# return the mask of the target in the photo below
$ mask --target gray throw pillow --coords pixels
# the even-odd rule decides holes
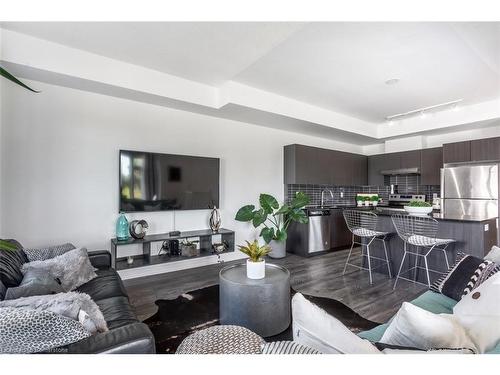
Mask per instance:
[[[64,254],[48,260],[25,263],[21,269],[24,274],[33,269],[40,269],[45,270],[51,274],[54,278],[58,278],[64,291],[72,291],[84,284],[97,277],[93,267],[90,262],[86,248],[79,248],[70,251]]]
[[[47,271],[42,269],[31,269],[26,272],[22,281],[18,287],[8,288],[5,295],[5,300],[15,299],[23,297],[54,294],[63,292],[64,291],[59,281]]]
[[[63,254],[71,250],[75,249],[74,245],[70,243],[66,243],[64,244],[58,245],[41,248],[37,248],[23,249],[29,261],[29,262],[36,261],[41,261],[54,258],[55,257]]]

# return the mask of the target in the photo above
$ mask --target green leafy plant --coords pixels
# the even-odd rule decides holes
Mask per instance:
[[[356,196],[356,201],[364,201],[364,197],[359,195]]]
[[[308,223],[308,218],[303,209],[310,201],[309,196],[302,192],[297,192],[289,204],[284,204],[280,207],[278,201],[272,196],[268,194],[260,194],[259,200],[260,208],[256,209],[255,205],[245,205],[239,209],[235,217],[236,221],[247,222],[252,222],[252,225],[256,228],[263,226],[260,234],[267,244],[273,240],[284,242],[287,237],[287,230],[291,222]]]
[[[4,68],[0,67],[0,76],[1,76],[13,82],[22,87],[35,93],[39,93],[41,91],[37,91],[31,88],[22,82],[11,74],[6,70]]]
[[[408,206],[413,207],[431,207],[431,204],[427,202],[423,201],[413,200],[409,202]]]
[[[254,242],[250,243],[249,241],[245,241],[247,245],[245,246],[238,245],[239,250],[248,256],[252,262],[260,262],[264,256],[270,253],[271,252],[271,248],[267,244],[263,246],[259,246],[258,241],[254,239]]]
[[[366,202],[371,200],[369,196],[365,196],[364,199],[365,203]]]
[[[377,202],[379,201],[379,197],[378,195],[374,195],[370,197],[370,200],[373,202]]]
[[[13,251],[17,249],[17,247],[13,244],[9,242],[4,240],[0,240],[0,250],[7,251]]]

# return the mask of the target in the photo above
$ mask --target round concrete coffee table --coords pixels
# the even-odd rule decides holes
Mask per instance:
[[[278,335],[289,327],[291,320],[290,293],[290,273],[286,268],[271,264],[266,264],[266,275],[264,279],[256,280],[246,278],[246,264],[240,264],[227,267],[221,270],[219,275],[220,301],[220,325],[236,325],[245,327],[263,337]]]

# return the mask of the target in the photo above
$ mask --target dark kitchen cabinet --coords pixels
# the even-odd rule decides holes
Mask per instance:
[[[363,155],[354,155],[352,158],[353,162],[352,166],[351,179],[351,185],[359,186],[368,185],[368,158]]]
[[[330,245],[332,249],[339,248],[344,248],[350,246],[352,238],[351,233],[348,228],[345,222],[342,209],[331,209],[330,212]]]
[[[413,151],[400,152],[396,154],[399,154],[400,162],[400,168],[412,168],[417,167],[417,168],[421,166],[421,150],[411,150]]]
[[[380,186],[384,185],[384,176],[379,172],[384,169],[386,159],[384,154],[379,155],[373,155],[368,157],[368,185],[376,186]]]
[[[303,145],[293,144],[284,147],[284,184],[318,184],[344,186],[357,185],[366,185],[367,181],[367,156]]]
[[[443,163],[466,162],[471,161],[471,141],[466,141],[462,142],[458,142],[445,144],[443,146]]]
[[[500,136],[495,138],[489,138],[470,141],[470,145],[471,161],[483,161],[500,160]]]
[[[407,168],[420,167],[420,150],[411,150],[413,151],[391,153],[368,156],[368,185],[383,186],[384,184],[384,177],[381,173],[381,171],[398,169],[403,168]]]
[[[421,150],[421,161],[420,165],[421,171],[421,185],[440,185],[440,171],[443,165],[443,152],[442,147],[438,147],[434,148],[425,149]]]
[[[322,150],[321,149],[298,145],[290,145],[284,147],[284,180],[285,184],[330,184],[330,177],[324,168],[327,168],[327,161],[323,160],[324,154],[318,150]]]

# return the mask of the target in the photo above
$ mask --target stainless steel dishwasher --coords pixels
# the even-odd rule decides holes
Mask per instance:
[[[287,251],[293,253],[304,256],[311,255],[315,253],[330,250],[330,209],[314,209],[310,208],[305,210],[308,217],[308,224],[292,223],[289,228],[287,240]]]

